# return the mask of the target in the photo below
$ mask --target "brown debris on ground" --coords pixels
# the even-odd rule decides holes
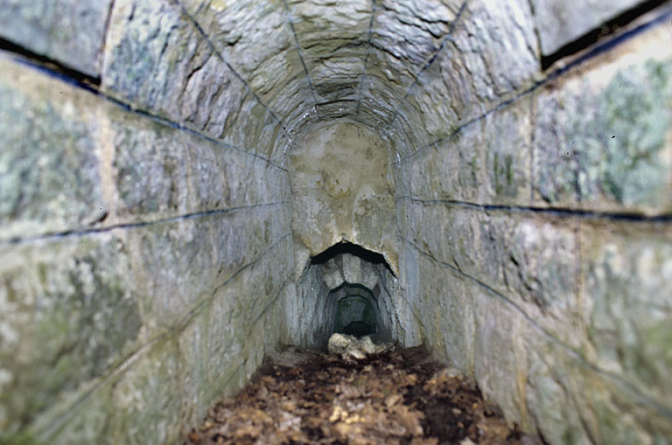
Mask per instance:
[[[211,409],[203,424],[188,435],[187,444],[356,444],[464,444],[530,444],[541,443],[535,438],[521,435],[515,430],[510,430],[497,412],[484,404],[479,392],[459,377],[435,364],[426,362],[427,356],[416,348],[373,356],[360,360],[345,360],[333,355],[316,355],[299,365],[277,363],[266,366],[238,396],[224,400]]]

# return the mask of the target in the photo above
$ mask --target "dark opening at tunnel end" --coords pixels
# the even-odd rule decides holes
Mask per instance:
[[[346,241],[336,244],[311,258],[311,264],[316,265],[323,264],[335,257],[342,254],[350,254],[358,257],[368,262],[376,265],[381,264],[394,276],[396,276],[389,264],[385,259],[383,255],[379,253],[371,251],[356,244],[355,244]]]

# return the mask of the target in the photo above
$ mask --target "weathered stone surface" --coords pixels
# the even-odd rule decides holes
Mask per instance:
[[[297,345],[312,348],[320,348],[325,345],[331,333],[325,323],[319,323],[327,318],[324,316],[327,306],[324,301],[330,290],[325,284],[322,267],[308,266],[298,281],[297,279],[288,287],[288,292],[283,295],[284,302],[286,326],[287,330],[286,337],[289,344]]]
[[[381,78],[386,78],[400,84],[404,92],[413,82],[417,74],[439,49],[442,41],[448,33],[459,8],[458,1],[445,1],[435,0],[424,2],[413,0],[396,1],[382,0],[377,6],[372,31],[370,62],[369,72]]]
[[[210,299],[217,288],[227,283],[230,278],[259,257],[276,242],[287,234],[288,217],[282,217],[283,209],[279,207],[260,207],[228,214],[217,214],[173,223],[157,224],[140,231],[133,231],[129,236],[137,254],[137,264],[134,271],[137,277],[139,290],[143,296],[142,303],[143,311],[147,316],[148,329],[160,331],[167,326],[171,326],[185,314],[203,301]]]
[[[488,115],[485,119],[461,128],[457,133],[426,147],[403,162],[409,166],[412,176],[410,180],[410,196],[419,199],[435,199],[460,201],[478,204],[493,204],[526,205],[530,202],[531,192],[531,167],[532,159],[531,128],[529,102],[523,101],[504,111]]]
[[[668,290],[672,288],[672,240],[670,228],[646,224],[634,227],[621,223],[606,223],[598,224],[584,223],[581,228],[582,290],[587,320],[590,345],[594,349],[595,359],[600,367],[623,376],[634,386],[643,390],[660,404],[672,409],[670,392],[672,376],[669,372],[672,362],[672,354],[669,347],[672,336],[672,326],[669,321],[672,299]]]
[[[228,3],[210,0],[188,0],[183,3],[187,11],[199,24],[219,52],[269,108],[277,113],[282,120],[289,120],[291,112],[299,107],[302,111],[295,114],[300,116],[314,106],[315,102],[311,89],[308,85],[296,42],[289,23],[289,13],[281,2],[259,2],[252,0],[242,0]],[[284,96],[288,95],[287,88],[300,90],[301,94],[294,100],[285,100]],[[301,82],[302,87],[292,86],[297,82]]]
[[[469,1],[456,22],[462,1],[392,1],[116,0],[105,42],[103,70],[84,48],[81,60],[103,79],[97,96],[3,58],[0,148],[0,341],[0,426],[2,430],[60,443],[175,442],[218,396],[238,390],[278,342],[321,348],[334,330],[339,300],[347,297],[344,282],[356,282],[374,310],[377,332],[406,346],[424,344],[475,380],[485,395],[525,431],[539,430],[550,443],[667,443],[670,432],[670,286],[669,213],[672,209],[671,86],[672,47],[666,23],[639,30],[550,81],[540,77],[538,59],[635,4],[619,2],[599,10],[540,0],[504,2]],[[16,34],[41,36],[65,22],[81,24],[81,44],[89,48],[100,29],[99,16],[55,18],[48,13],[33,26],[25,16],[0,31],[0,36],[38,53]],[[384,254],[395,273],[347,255],[314,265],[309,258],[343,239]],[[58,36],[44,54],[70,67],[71,45]],[[52,11],[51,6],[12,3],[9,11]],[[549,22],[553,9],[572,12],[558,26]],[[656,223],[614,213],[662,215]],[[66,236],[34,240],[50,232],[76,232]],[[364,315],[351,311],[341,325]],[[83,2],[75,8],[108,8]]]
[[[259,364],[266,349],[274,347],[284,325],[270,316],[278,314],[279,293],[291,271],[290,214],[287,208],[289,185],[286,172],[263,159],[150,119],[3,58],[2,89],[11,100],[0,105],[6,122],[12,122],[2,133],[4,195],[3,234],[25,240],[2,246],[4,261],[0,269],[0,299],[6,307],[1,311],[0,373],[3,390],[0,405],[1,441],[33,437],[65,443],[79,442],[122,441],[142,429],[148,442],[160,437],[172,440],[205,411],[213,396],[239,388]],[[193,362],[180,362],[181,352],[173,345],[161,350],[161,359],[144,358],[145,345],[164,335],[173,336],[176,344],[183,342],[180,325],[190,313],[211,306],[216,288],[247,315],[227,327],[239,340],[239,353],[228,358],[238,366],[246,358],[236,378],[194,375]],[[173,411],[145,407],[155,385],[161,386],[165,399],[177,403]],[[128,393],[111,392],[111,386],[122,387],[125,378],[118,375],[130,362],[138,362],[138,377],[129,377]],[[233,337],[221,336],[214,343],[201,343],[208,337],[192,340],[203,350],[229,348]],[[34,241],[24,239],[52,231],[82,231],[80,235]],[[210,394],[208,400],[185,394],[184,387],[203,382],[200,392]],[[226,321],[208,315],[206,326],[213,335]],[[241,274],[234,290],[228,290],[229,280],[242,269],[254,274]],[[272,141],[277,132],[259,136],[259,141]],[[171,372],[163,376],[162,368],[175,361]],[[250,269],[243,269],[260,258],[268,258]],[[245,298],[248,291],[255,293],[254,304]]]
[[[190,280],[193,296],[203,296],[198,287],[211,289],[200,302],[180,306],[180,285],[190,273],[168,263],[175,275],[172,292],[154,288],[150,290],[133,280],[162,275],[144,263],[162,264],[145,256],[135,259],[137,248],[119,240],[134,237],[124,234],[122,238],[110,237],[117,256],[109,259],[99,251],[80,253],[87,243],[77,240],[55,250],[55,260],[67,259],[71,250],[78,252],[71,262],[82,272],[68,272],[68,263],[63,263],[64,280],[71,280],[74,285],[52,291],[66,293],[50,303],[40,289],[35,289],[35,301],[18,303],[17,295],[27,295],[24,288],[33,281],[28,274],[23,280],[6,281],[17,275],[17,267],[30,273],[30,264],[36,263],[36,281],[52,287],[56,286],[56,270],[43,248],[23,249],[32,254],[21,264],[3,271],[4,281],[10,283],[3,290],[5,304],[11,305],[2,312],[13,318],[2,321],[2,333],[10,336],[1,353],[21,357],[22,374],[3,367],[2,374],[15,389],[3,392],[2,419],[9,432],[16,431],[21,423],[35,420],[32,430],[36,436],[47,434],[64,440],[80,440],[100,434],[108,433],[112,444],[140,434],[172,440],[197,417],[202,415],[210,402],[222,392],[229,393],[242,385],[260,363],[265,348],[275,345],[267,336],[277,336],[283,324],[269,318],[274,306],[281,303],[280,294],[292,272],[292,264],[282,260],[291,253],[289,238],[284,237],[248,265],[241,265],[229,279],[206,264],[196,268],[205,275]],[[184,348],[183,344],[190,345],[207,356],[212,368],[202,368],[188,358],[196,352]],[[160,357],[147,356],[143,343],[153,345],[154,338],[162,342]],[[160,405],[145,406],[148,400],[156,400],[157,393],[171,402],[171,410],[167,411]],[[174,236],[167,238],[174,248],[185,253],[191,245],[179,245]],[[94,412],[78,409],[78,401],[83,397],[93,400],[87,403]],[[101,379],[102,386],[93,388],[94,393],[87,397],[91,379]],[[93,418],[99,419],[80,431],[72,429],[72,425],[80,425]],[[44,360],[52,378],[45,382],[41,366]],[[60,373],[54,374],[52,362],[55,353]],[[191,394],[199,389],[209,397],[201,399]],[[108,389],[110,378],[114,382],[112,395]],[[245,298],[247,291],[253,291],[254,299]],[[109,372],[116,366],[124,375]],[[85,335],[90,341],[81,342],[79,335]],[[43,313],[35,310],[35,306],[44,306]],[[24,412],[39,418],[21,417]],[[172,232],[185,232],[174,226]],[[201,234],[197,239],[210,240]],[[169,421],[171,428],[161,424]],[[23,383],[32,385],[29,391]],[[251,350],[263,351],[252,355]],[[26,317],[38,318],[29,322]]]
[[[181,389],[180,372],[180,364],[174,340],[169,339],[153,345],[150,351],[142,357],[133,366],[129,366],[112,390],[109,425],[110,443],[129,443],[168,442],[180,434]],[[151,404],[144,403],[147,400],[153,400]]]
[[[0,95],[4,98],[0,103],[0,120],[3,124],[0,134],[0,239],[38,235],[43,233],[65,231],[95,223],[104,215],[107,209],[100,182],[100,153],[98,141],[99,125],[96,121],[96,100],[92,95],[76,91],[71,86],[49,79],[35,71],[23,68],[3,55],[0,59]],[[81,109],[88,109],[91,113],[81,113]]]
[[[417,85],[408,97],[408,108],[403,109],[404,114],[415,118],[414,126],[427,134],[419,141],[423,146],[452,134],[460,125],[478,117],[494,108],[496,103],[531,82],[538,68],[533,29],[529,23],[530,11],[525,1],[499,3],[500,8],[485,2],[470,2],[454,32],[454,37],[448,42],[432,64],[419,76]],[[501,57],[507,52],[507,58]]]
[[[648,213],[665,212],[671,208],[672,191],[672,86],[669,79],[672,68],[672,56],[669,46],[669,37],[658,30],[654,30],[635,42],[630,43],[609,58],[604,65],[579,76],[570,75],[568,79],[539,93],[536,98],[537,120],[535,126],[535,185],[539,200],[554,206],[566,206],[590,209],[620,211],[624,210]]]
[[[0,112],[7,122],[14,122],[0,134],[3,149],[0,159],[0,195],[3,199],[0,205],[0,239],[31,236],[177,217],[209,211],[283,202],[286,198],[289,185],[286,172],[263,159],[141,116],[35,71],[23,69],[8,59],[0,59],[5,76],[0,83],[7,99],[0,106]],[[268,144],[273,136],[260,136],[259,144]]]
[[[293,148],[290,157],[290,179],[294,201],[293,230],[303,248],[315,255],[344,240],[383,254],[394,270],[397,266],[392,175],[388,169],[388,152],[384,143],[376,134],[348,122],[343,122],[323,128],[308,135]]]
[[[464,66],[470,75],[468,83],[472,86],[480,102],[486,103],[498,99],[531,83],[535,74],[539,69],[539,51],[529,3],[524,0],[492,3],[486,0],[475,0],[467,3],[463,17],[454,30],[454,45],[463,59]],[[448,53],[442,53],[440,57],[450,57]]]
[[[127,253],[128,243],[116,234],[107,233],[84,238],[73,237],[21,246],[2,246],[3,263],[0,267],[0,340],[0,372],[1,378],[0,420],[3,431],[14,432],[24,428],[46,409],[59,403],[65,393],[78,390],[85,382],[101,376],[111,367],[116,366],[138,345],[142,318],[137,287],[130,272],[131,265]]]
[[[390,79],[378,75],[374,72],[367,71],[367,76],[363,79],[358,100],[360,106],[358,117],[362,122],[371,127],[385,130],[388,125],[393,121],[395,113],[404,99],[407,90],[395,83],[390,84]],[[376,62],[374,57],[370,55],[370,63],[375,67]]]
[[[43,0],[26,2],[22,0],[3,0],[0,4],[0,36],[29,51],[46,57],[91,77],[99,77],[100,73],[101,54],[105,40],[106,24],[112,0]]]
[[[586,362],[564,344],[540,330],[538,317],[528,317],[514,305],[461,274],[446,268],[407,244],[411,250],[403,258],[418,264],[420,269],[429,273],[420,283],[415,302],[423,328],[434,351],[445,350],[454,366],[477,379],[485,397],[497,401],[508,419],[525,428],[536,426],[553,443],[580,443],[587,440],[593,440],[599,443],[644,443],[665,437],[669,430],[667,408],[653,397],[641,393],[639,387],[625,384],[611,373]],[[549,405],[549,400],[560,401],[558,406]]]
[[[610,222],[607,214],[595,220],[536,211],[527,205],[612,212],[668,214],[670,191],[670,125],[668,97],[669,36],[654,28],[583,67],[564,74],[548,88],[520,98],[402,161],[396,173],[397,193],[408,197],[398,201],[398,222],[403,241],[401,264],[409,305],[428,344],[435,351],[446,351],[446,357],[477,380],[486,397],[497,401],[508,419],[526,428],[538,429],[550,443],[653,443],[669,435],[670,414],[669,397],[669,356],[661,345],[669,345],[669,312],[665,298],[669,261],[667,223]],[[420,122],[451,122],[447,115]],[[423,104],[410,97],[409,104]],[[602,141],[600,132],[610,133]]]
[[[103,87],[106,92],[136,107],[165,117],[179,124],[185,124],[214,138],[230,141],[228,135],[237,119],[246,95],[246,87],[217,55],[188,18],[177,5],[161,0],[140,1],[132,0],[115,1],[106,48],[103,75]],[[245,149],[250,147],[238,146]]]
[[[477,210],[429,203],[416,205],[414,219],[421,221],[414,226],[410,240],[434,258],[457,270],[514,303],[528,316],[536,320],[540,326],[552,335],[578,350],[584,346],[584,330],[583,309],[578,299],[578,254],[576,250],[575,228],[565,220],[520,217],[498,212],[490,214]]]
[[[223,147],[189,133],[177,131],[171,127],[146,119],[138,121],[137,117],[129,113],[113,113],[108,134],[114,140],[114,169],[113,176],[117,198],[118,216],[122,219],[155,219],[219,210],[282,202],[285,198],[288,184],[285,172],[265,160],[227,147]]]
[[[545,56],[553,53],[565,45],[594,30],[600,28],[603,23],[638,5],[642,1],[636,0],[598,0],[587,3],[578,4],[561,2],[550,0],[531,0],[542,51]]]
[[[368,51],[368,36],[373,3],[369,0],[359,0],[351,2],[336,3],[326,0],[316,0],[314,1],[295,1],[289,2],[291,18],[307,69],[318,97],[318,103],[353,98],[357,94],[363,72],[366,55]]]

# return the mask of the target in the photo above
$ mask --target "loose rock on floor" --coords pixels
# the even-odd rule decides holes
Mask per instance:
[[[220,402],[211,409],[202,425],[188,434],[187,444],[391,444],[524,444],[529,445],[542,443],[535,437],[521,435],[516,429],[510,430],[496,410],[484,403],[478,391],[454,372],[431,361],[422,350],[414,348],[401,351],[373,355],[360,360],[316,353],[300,364],[290,361],[269,363],[238,396]]]

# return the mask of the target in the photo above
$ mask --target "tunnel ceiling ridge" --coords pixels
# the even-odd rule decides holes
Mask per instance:
[[[8,21],[20,6],[12,6],[3,17],[13,43],[9,47],[58,63],[67,75],[100,84],[100,92],[111,99],[199,133],[234,148],[246,150],[283,168],[291,145],[319,123],[345,117],[371,129],[387,141],[398,164],[415,152],[456,134],[461,128],[514,101],[555,76],[555,70],[544,71],[556,60],[589,45],[602,24],[621,27],[665,1],[647,2],[644,8],[635,0],[623,0],[593,6],[559,6],[551,0],[518,0],[507,2],[480,0],[290,0],[108,0],[93,7],[81,5],[82,13],[91,17],[93,38],[76,44],[66,41],[60,53],[57,41],[49,41],[50,30],[45,28],[45,41],[27,35]]]
[[[360,0],[338,3],[327,1],[260,1],[250,0],[225,1],[179,0],[183,10],[232,71],[268,110],[288,136],[283,151],[286,156],[287,146],[321,121],[343,118],[352,119],[389,139],[398,152],[447,136],[463,117],[467,104],[486,99],[495,100],[504,92],[522,85],[538,67],[539,52],[530,7],[527,2],[509,2],[496,6],[493,2],[433,0]],[[497,47],[509,49],[508,59],[518,59],[516,66],[505,63]],[[491,61],[475,54],[489,46],[496,46],[489,54]],[[475,85],[465,98],[464,86],[467,82]],[[425,128],[435,134],[423,134]],[[501,32],[509,27],[513,32]]]

